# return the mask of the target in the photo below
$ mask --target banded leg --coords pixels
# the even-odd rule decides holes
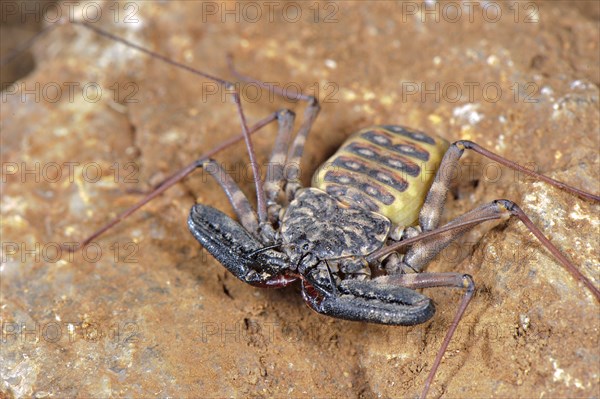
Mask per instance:
[[[402,270],[412,270],[419,273],[426,266],[445,248],[476,225],[469,225],[464,227],[459,227],[455,229],[438,234],[429,239],[419,241],[412,245],[403,258],[402,263]],[[497,200],[492,202],[485,204],[462,215],[451,221],[444,226],[458,226],[464,222],[490,218],[498,220],[503,218],[508,219],[511,215],[509,211],[500,202],[504,200]]]
[[[233,74],[239,79],[245,82],[255,84],[284,98],[291,100],[299,100],[306,101],[308,105],[304,113],[303,122],[288,152],[286,170],[286,195],[288,202],[292,201],[296,193],[302,186],[300,180],[300,162],[302,157],[305,144],[309,133],[320,110],[320,106],[318,101],[315,97],[298,93],[295,95],[291,95],[280,88],[242,74],[237,71],[233,64],[232,56],[228,54],[228,60],[229,66]]]
[[[497,200],[482,206],[459,217],[442,227],[405,240],[389,246],[370,255],[366,260],[372,262],[391,250],[395,251],[404,246],[413,246],[404,259],[417,268],[421,268],[451,242],[469,229],[482,222],[490,220],[496,220],[515,216],[519,218],[526,226],[542,243],[567,269],[573,276],[583,282],[596,298],[600,301],[600,291],[565,258],[540,231],[517,205],[507,200]],[[374,279],[382,284],[396,284],[400,286],[415,289],[420,288],[446,286],[461,287],[467,289],[452,323],[437,354],[433,365],[425,383],[421,398],[425,398],[444,354],[455,331],[472,297],[474,289],[474,284],[470,276],[451,273],[420,273],[416,274],[400,274],[390,275]]]
[[[439,349],[424,385],[420,398],[425,399],[436,374],[437,370],[462,317],[473,296],[475,289],[475,285],[471,276],[467,274],[455,273],[421,273],[417,274],[401,274],[381,277],[372,281],[380,280],[380,284],[391,284],[412,289],[442,287],[460,288],[465,290],[464,294],[453,320]]]
[[[219,164],[212,159],[209,159],[202,164],[203,169],[207,171],[219,184],[227,196],[242,226],[251,234],[257,238],[259,237],[259,226],[257,214],[253,209],[248,199],[235,182],[225,171]]]
[[[89,23],[78,21],[68,21],[68,23],[79,26],[94,32],[102,37],[108,38],[160,61],[217,83],[233,96],[233,101],[236,107],[242,128],[242,136],[245,142],[253,173],[255,182],[257,201],[257,211],[260,230],[265,227],[265,235],[270,236],[266,199],[262,177],[259,172],[252,141],[250,137],[252,129],[248,128],[239,93],[236,86],[231,82],[176,61],[134,43]],[[165,190],[171,185],[180,180],[204,162],[208,158],[203,158],[189,165],[177,173],[160,185],[150,194],[133,207],[129,209],[86,238],[80,246],[85,246],[93,239],[100,235]],[[67,20],[61,20],[59,24],[66,24]]]
[[[220,85],[227,93],[232,95],[241,125],[244,139],[249,157],[254,177],[256,190],[258,218],[261,227],[267,223],[267,211],[263,181],[258,169],[255,153],[245,115],[243,109],[239,92],[234,83],[207,73],[171,59],[113,34],[89,23],[78,21],[70,21],[71,24],[81,26],[96,33],[102,37],[109,38],[116,42],[120,43],[165,63],[212,81]]]
[[[309,102],[308,106],[305,110],[303,123],[289,151],[288,155],[286,183],[286,197],[290,203],[294,198],[296,193],[302,186],[300,179],[301,171],[300,164],[305,144],[313,124],[320,110],[320,106],[317,99],[311,96],[308,100]]]
[[[523,173],[588,200],[600,202],[600,196],[594,195],[532,171],[489,151],[470,141],[462,140],[452,144],[443,157],[441,164],[421,211],[419,217],[419,222],[423,232],[431,231],[438,227],[450,185],[451,175],[446,171],[455,169],[465,149],[470,149],[503,165]],[[493,203],[503,202],[512,216],[517,216],[539,240],[563,265],[574,277],[582,282],[600,300],[600,290],[593,285],[591,281],[582,274],[541,232],[517,205],[509,201],[499,200]],[[417,252],[421,252],[423,259],[428,257],[423,255],[426,251],[420,247],[425,244],[419,244],[404,258],[419,270],[425,266],[424,262],[409,258],[414,257],[418,258]],[[395,247],[395,243],[389,247]],[[387,253],[387,248],[383,251]]]
[[[466,140],[460,140],[452,144],[444,155],[438,171],[419,215],[419,223],[423,231],[429,231],[437,228],[443,211],[448,191],[450,186],[451,174],[448,170],[455,170],[458,166],[458,162],[465,149],[470,149],[488,158],[512,169],[518,171],[536,179],[540,180],[585,199],[593,201],[600,202],[600,196],[594,195],[581,190],[528,169],[518,164],[487,150],[473,142]]]
[[[418,271],[426,265],[443,249],[461,234],[479,223],[490,220],[498,220],[514,216],[518,217],[525,225],[564,267],[576,279],[582,282],[600,302],[600,290],[586,277],[550,242],[521,209],[518,205],[511,201],[502,199],[493,201],[463,215],[440,228],[426,232],[414,237],[387,246],[370,254],[366,259],[368,263],[372,264],[381,258],[405,246],[413,245],[404,258],[404,262],[411,268]]]
[[[421,397],[425,397],[434,378],[442,358],[473,295],[475,289],[475,285],[470,275],[458,273],[422,273],[420,274],[404,274],[384,276],[367,281],[349,280],[344,280],[336,287],[332,280],[325,286],[309,276],[302,276],[302,292],[304,299],[312,309],[322,314],[348,320],[369,322],[390,325],[415,325],[423,323],[430,319],[435,311],[433,301],[413,289],[436,287],[449,287],[465,289],[465,292],[453,321],[438,352],[425,384]]]
[[[269,162],[265,184],[267,207],[270,223],[277,223],[281,206],[277,201],[283,191],[285,165],[287,161],[287,153],[295,119],[295,113],[289,110],[285,109],[278,112],[278,117],[279,129]]]
[[[72,251],[84,247],[95,239],[114,226],[131,215],[140,208],[186,177],[199,167],[201,167],[206,160],[228,147],[244,139],[244,134],[242,133],[222,143],[204,154],[196,160],[171,175],[163,181],[154,187],[154,189],[146,196],[105,224],[83,240],[79,245],[74,247],[70,246],[65,249]],[[248,130],[250,134],[257,132],[270,123],[277,119],[277,112],[272,114],[261,120],[254,125]]]
[[[414,228],[407,230],[403,236],[398,239],[396,243],[390,245],[383,249],[387,252],[390,247],[404,246],[408,239],[416,238],[418,240],[412,244],[404,256],[395,253],[391,253],[384,266],[387,274],[393,274],[418,273],[422,270],[445,248],[477,224],[481,221],[501,219],[503,217],[509,218],[510,214],[506,209],[497,205],[495,201],[490,203],[483,205],[464,214],[446,224],[441,228],[448,230],[441,232],[439,230],[429,230],[426,234],[431,234],[430,238],[424,238],[423,234]]]

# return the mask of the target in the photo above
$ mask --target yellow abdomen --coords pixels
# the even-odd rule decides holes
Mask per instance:
[[[394,223],[401,226],[415,225],[418,219],[418,215],[442,158],[450,143],[441,138],[429,136],[421,132],[400,126],[383,125],[364,129],[350,136],[332,157],[318,169],[313,177],[312,186],[321,189],[344,203],[379,213],[387,217]]]

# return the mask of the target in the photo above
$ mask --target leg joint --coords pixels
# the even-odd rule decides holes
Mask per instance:
[[[214,159],[210,158],[199,158],[201,159],[197,159],[194,163],[195,167],[197,168],[202,167],[200,168],[205,168],[209,165],[214,164],[216,164],[216,161]]]
[[[283,108],[284,109],[280,109],[276,114],[277,119],[279,120],[283,120],[291,118],[295,118],[296,113],[289,109]]]
[[[472,276],[468,274],[463,274],[462,277],[463,288],[465,288],[468,295],[475,291],[475,284],[473,279]]]
[[[319,102],[317,98],[311,95],[308,95],[307,98],[308,105],[314,107],[319,107]]]
[[[475,143],[469,140],[459,140],[455,142],[452,144],[462,150],[467,149],[471,149],[475,147],[476,145]]]
[[[511,200],[501,199],[497,199],[499,200],[494,200],[493,202],[500,207],[505,209],[511,213],[511,214],[516,215],[520,209],[518,205],[512,201]]]

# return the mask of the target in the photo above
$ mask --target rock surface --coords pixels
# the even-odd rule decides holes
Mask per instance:
[[[36,68],[16,86],[40,95],[3,95],[1,125],[3,162],[1,299],[2,339],[0,364],[3,396],[64,397],[152,396],[169,397],[417,397],[457,306],[461,292],[447,289],[427,289],[439,312],[426,324],[409,328],[377,326],[329,319],[314,313],[303,304],[298,287],[263,291],[240,283],[195,243],[184,222],[195,200],[234,213],[216,184],[201,171],[184,181],[100,238],[87,250],[69,254],[59,249],[62,243],[78,241],[141,197],[139,193],[240,130],[234,107],[213,84],[77,27],[65,26],[51,32],[33,47]],[[304,182],[352,131],[377,123],[404,124],[453,140],[470,139],[506,157],[598,195],[600,188],[598,5],[591,2],[518,3],[518,10],[502,6],[499,18],[491,2],[477,4],[471,14],[438,4],[431,15],[423,12],[424,3],[362,2],[276,5],[185,2],[140,2],[138,8],[105,9],[99,26],[167,56],[227,78],[226,52],[234,53],[238,69],[258,78],[319,95],[323,108],[306,147],[302,170]],[[432,384],[431,397],[597,397],[600,368],[598,302],[558,264],[521,223],[513,221],[478,228],[439,257],[427,270],[471,273],[479,288]],[[469,153],[446,210],[446,221],[493,198],[507,198],[519,203],[544,232],[598,287],[600,283],[599,206],[522,177]],[[292,107],[300,118],[304,105],[289,103],[248,86],[244,108],[251,123],[282,107]],[[247,193],[254,192],[244,147],[240,143],[217,156]],[[276,128],[268,128],[254,139],[260,162],[267,162]],[[69,99],[68,86],[77,84],[74,97]]]

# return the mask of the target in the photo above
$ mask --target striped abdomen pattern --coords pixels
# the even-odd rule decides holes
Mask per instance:
[[[312,186],[321,189],[344,203],[379,213],[389,218],[393,223],[404,226],[414,225],[418,218],[418,214],[443,156],[449,145],[444,139],[400,126],[382,125],[364,129],[350,136],[334,155],[319,168],[313,177]]]

